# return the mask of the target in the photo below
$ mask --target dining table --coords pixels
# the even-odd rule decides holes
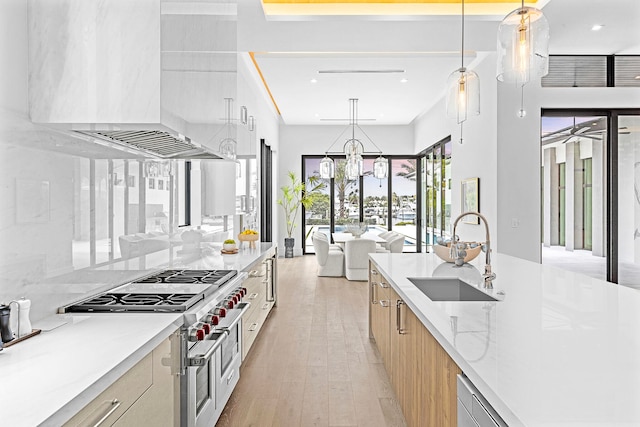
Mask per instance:
[[[383,243],[387,241],[375,233],[369,232],[365,232],[359,237],[354,237],[354,235],[350,233],[344,232],[336,232],[331,234],[334,242],[344,247],[344,243],[349,240],[356,238],[368,239],[373,240],[377,243]]]

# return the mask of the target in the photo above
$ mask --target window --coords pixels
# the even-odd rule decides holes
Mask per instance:
[[[416,251],[416,225],[419,219],[417,211],[416,170],[417,158],[410,156],[387,156],[390,162],[390,174],[387,178],[380,180],[373,177],[373,163],[376,157],[364,158],[364,175],[357,180],[348,180],[345,175],[345,158],[340,156],[332,156],[336,166],[335,179],[326,180],[326,186],[321,192],[322,196],[316,200],[312,206],[304,210],[304,253],[314,253],[312,238],[312,232],[319,231],[330,237],[332,232],[344,231],[346,224],[350,222],[367,222],[369,232],[378,233],[392,229],[406,235],[405,248],[411,251]],[[323,156],[303,156],[303,177],[305,181],[312,176],[319,176],[319,163]],[[403,210],[393,210],[389,200],[395,200]]]

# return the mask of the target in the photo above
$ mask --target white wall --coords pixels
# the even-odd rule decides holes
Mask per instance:
[[[497,250],[496,229],[497,183],[496,160],[497,140],[496,94],[495,65],[495,54],[485,55],[481,62],[472,68],[479,76],[481,87],[480,91],[481,107],[479,116],[471,117],[463,124],[463,144],[459,144],[460,136],[460,126],[453,120],[446,117],[445,101],[444,97],[430,110],[415,121],[415,154],[450,135],[452,139],[452,198],[451,209],[452,223],[461,212],[461,180],[474,177],[480,178],[480,212],[488,219],[493,250]],[[484,225],[474,225],[459,223],[456,232],[463,240],[485,240],[485,232]]]
[[[276,199],[281,197],[281,187],[289,182],[288,172],[293,170],[300,178],[302,163],[301,155],[322,155],[329,147],[348,126],[319,125],[315,126],[289,126],[283,125],[280,129],[280,144],[277,153],[279,165],[277,169],[277,190],[274,194]],[[384,154],[414,155],[414,135],[412,126],[360,126]],[[281,207],[277,206],[278,233],[273,235],[278,237],[277,243],[283,246],[286,233],[284,215]],[[296,239],[294,252],[297,256],[302,253],[301,238],[301,220],[298,216],[294,233]],[[360,133],[356,133],[356,137],[361,139],[366,151],[376,151],[370,142]],[[333,152],[340,152],[347,137],[346,132],[335,144],[331,150]]]

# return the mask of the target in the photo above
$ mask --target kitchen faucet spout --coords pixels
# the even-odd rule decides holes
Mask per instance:
[[[471,212],[465,212],[461,214],[455,219],[453,229],[452,248],[456,254],[456,258],[460,257],[458,250],[457,252],[456,229],[459,220],[468,215],[472,215],[478,217],[484,223],[486,232],[486,240],[483,245],[483,249],[485,252],[485,267],[483,276],[483,287],[486,289],[492,289],[493,287],[492,280],[496,278],[496,274],[492,272],[491,263],[491,253],[490,234],[488,222],[481,213],[469,211]],[[464,254],[461,258],[464,259]]]

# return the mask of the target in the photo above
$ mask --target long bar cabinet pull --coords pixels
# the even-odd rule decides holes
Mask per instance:
[[[98,427],[102,424],[120,407],[122,402],[121,402],[116,398],[114,398],[110,403],[111,406],[108,412],[102,417],[98,420],[96,424],[94,424],[94,427]]]
[[[405,332],[401,325],[402,325],[401,320],[402,322],[401,315],[401,307],[404,303],[405,302],[401,300],[397,300],[396,303],[396,327],[398,334],[404,334]]]
[[[377,283],[372,281],[371,284],[371,304],[377,304],[376,295],[375,297],[376,287]]]

